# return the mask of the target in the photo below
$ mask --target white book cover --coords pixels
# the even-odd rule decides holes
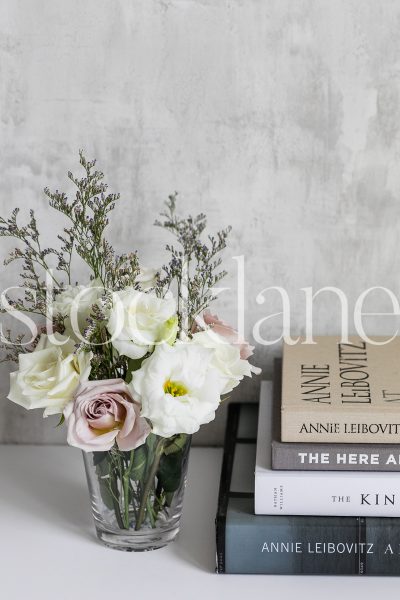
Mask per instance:
[[[352,516],[368,517],[400,517],[400,473],[396,472],[306,471],[278,471],[271,468],[272,417],[273,403],[272,382],[266,381],[261,383],[255,476],[255,514],[278,515]]]

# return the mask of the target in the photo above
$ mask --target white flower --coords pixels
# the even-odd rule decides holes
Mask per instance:
[[[212,421],[215,417],[215,411],[218,407],[220,402],[220,381],[218,372],[209,366],[214,352],[190,342],[186,343],[178,342],[173,346],[163,344],[157,347],[152,355],[144,360],[140,369],[132,373],[131,385],[133,397],[142,403],[142,415],[151,421],[154,433],[163,437],[169,437],[179,433],[191,434],[199,430],[200,425]]]
[[[136,277],[136,281],[140,284],[140,288],[144,291],[146,291],[154,287],[156,283],[157,277],[157,270],[149,267],[140,266],[140,274]]]
[[[252,373],[259,374],[261,370],[240,357],[241,350],[239,345],[230,343],[224,338],[211,329],[193,334],[192,342],[208,349],[214,349],[213,356],[211,362],[212,366],[220,373],[222,387],[220,392],[222,395],[228,393],[241,382],[244,376],[250,376],[251,378]]]
[[[66,289],[57,295],[53,303],[53,317],[60,313],[64,318],[65,329],[64,334],[73,338],[81,340],[84,331],[88,324],[87,321],[91,313],[92,307],[98,300],[104,292],[100,279],[95,279],[88,285],[67,286]]]
[[[174,298],[158,298],[155,294],[141,292],[129,287],[124,290],[113,293],[113,304],[109,317],[107,328],[112,337],[112,344],[120,354],[132,359],[140,358],[153,349],[154,345],[163,341],[170,343],[175,341],[177,330],[176,304]]]
[[[71,400],[80,382],[88,379],[90,371],[90,361],[93,356],[91,352],[80,352],[74,355],[74,346],[66,337],[59,334],[54,334],[56,341],[64,344],[58,345],[51,343],[48,335],[42,334],[34,351],[29,353],[20,353],[19,358],[19,370],[10,374],[10,391],[7,398],[27,409],[45,408],[44,416],[61,413],[65,407]]]

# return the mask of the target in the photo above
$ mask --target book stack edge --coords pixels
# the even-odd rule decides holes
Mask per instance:
[[[281,361],[277,361],[274,382],[262,382],[259,404],[238,403],[229,405],[217,518],[217,573],[396,575],[400,573],[400,503],[399,446],[395,435],[385,437],[386,443],[376,443],[362,439],[352,442],[358,436],[347,436],[347,443],[336,441],[322,430],[325,441],[283,442],[285,425],[280,421],[284,408],[284,399],[281,393]],[[365,406],[359,413],[364,422],[367,410]],[[325,407],[319,405],[315,410],[321,415]],[[392,403],[386,414],[390,412],[396,417]],[[378,392],[372,386],[374,402]],[[384,414],[379,421],[384,423]]]

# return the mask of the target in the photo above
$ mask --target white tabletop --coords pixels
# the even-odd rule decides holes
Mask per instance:
[[[323,594],[324,600],[352,598],[375,599],[398,593],[400,582],[399,578],[243,576],[216,575],[214,571],[215,561],[214,522],[222,450],[208,448],[192,448],[180,539],[167,548],[145,553],[125,553],[105,548],[96,539],[92,522],[82,459],[79,450],[63,447],[1,446],[0,455],[0,599],[6,600],[143,600],[153,598],[159,600],[195,600],[199,599],[232,600],[249,597],[258,599],[278,597],[283,598],[309,599]]]

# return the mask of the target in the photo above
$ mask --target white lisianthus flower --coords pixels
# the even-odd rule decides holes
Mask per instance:
[[[104,289],[100,280],[96,278],[87,285],[67,286],[66,289],[57,295],[52,305],[54,318],[57,314],[61,314],[64,318],[65,329],[64,334],[73,338],[81,340],[85,329],[87,326],[87,320],[90,316],[93,305],[97,302],[104,292]]]
[[[42,334],[34,351],[29,353],[20,353],[19,358],[19,370],[10,374],[10,390],[8,399],[27,409],[34,409],[45,408],[44,416],[62,413],[65,407],[71,400],[80,382],[88,380],[90,372],[90,362],[93,355],[91,352],[84,352],[74,353],[74,345],[68,338],[59,334],[53,334],[57,342],[63,345],[57,345],[52,343],[47,335]]]
[[[218,372],[210,367],[213,351],[190,342],[184,343],[178,341],[174,346],[164,344],[157,346],[153,354],[142,362],[141,368],[133,372],[130,385],[133,397],[142,403],[141,416],[148,418],[152,425],[153,433],[167,438],[180,433],[192,434],[198,430],[202,424],[212,421],[215,417],[215,411],[220,403],[220,390],[221,384]]]
[[[176,304],[174,298],[159,298],[155,294],[141,292],[129,287],[123,290],[113,293],[113,305],[110,312],[107,328],[112,337],[111,341],[113,345],[120,354],[132,359],[137,359],[142,357],[158,343],[165,342],[172,344],[176,340],[177,328]]]
[[[193,334],[192,339],[193,343],[209,349],[213,349],[214,351],[211,363],[214,368],[219,372],[221,379],[221,395],[228,393],[234,389],[246,375],[251,377],[252,373],[259,374],[262,370],[252,365],[245,359],[241,359],[241,350],[239,345],[230,343],[224,338],[211,329]]]

